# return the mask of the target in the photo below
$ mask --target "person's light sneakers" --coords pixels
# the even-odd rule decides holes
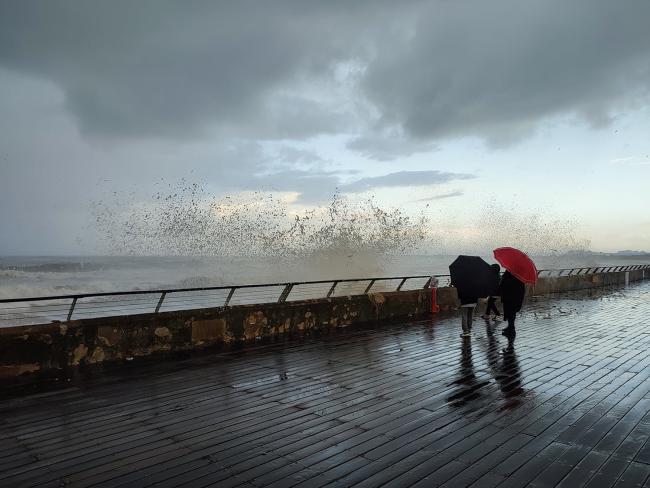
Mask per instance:
[[[464,338],[471,337],[472,337],[472,336],[471,332],[464,332],[460,334],[460,337]]]

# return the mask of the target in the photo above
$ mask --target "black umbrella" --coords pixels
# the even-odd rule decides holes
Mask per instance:
[[[481,258],[477,256],[470,256],[460,255],[449,267],[452,286],[457,288],[459,297],[462,303],[475,303],[478,297],[484,297],[492,295],[496,295],[499,281],[499,276],[489,264]]]

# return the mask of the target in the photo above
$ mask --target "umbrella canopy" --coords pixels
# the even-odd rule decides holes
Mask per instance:
[[[456,287],[461,301],[466,300],[472,301],[479,297],[484,297],[496,294],[499,280],[499,274],[488,263],[478,256],[470,256],[460,255],[449,267],[452,286]]]
[[[504,247],[493,250],[494,256],[497,261],[513,275],[523,282],[534,284],[537,280],[538,271],[533,261],[523,252],[517,249],[509,247]]]

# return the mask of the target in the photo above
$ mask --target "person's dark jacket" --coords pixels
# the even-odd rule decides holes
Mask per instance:
[[[497,264],[492,264],[490,266],[496,277],[497,288],[488,296],[498,296],[499,292],[498,291],[500,284],[500,279],[501,273],[500,275],[501,270],[500,266]]]
[[[504,316],[509,316],[515,314],[521,310],[525,293],[525,284],[509,272],[505,271],[501,279],[499,287],[499,293],[504,309]]]
[[[459,292],[459,298],[461,305],[472,304],[476,304],[478,301],[478,297],[474,296],[470,296],[462,295]]]

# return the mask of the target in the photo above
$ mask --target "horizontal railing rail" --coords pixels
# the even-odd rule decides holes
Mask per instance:
[[[406,276],[287,282],[220,286],[108,292],[0,299],[0,327],[40,324],[56,321],[67,321],[76,319],[164,312],[249,304],[280,303],[294,301],[407,290],[424,289],[434,286],[447,286],[451,283],[449,275],[412,275]],[[543,277],[557,277],[650,269],[650,265],[631,265],[627,266],[605,266],[540,270],[538,276]]]

